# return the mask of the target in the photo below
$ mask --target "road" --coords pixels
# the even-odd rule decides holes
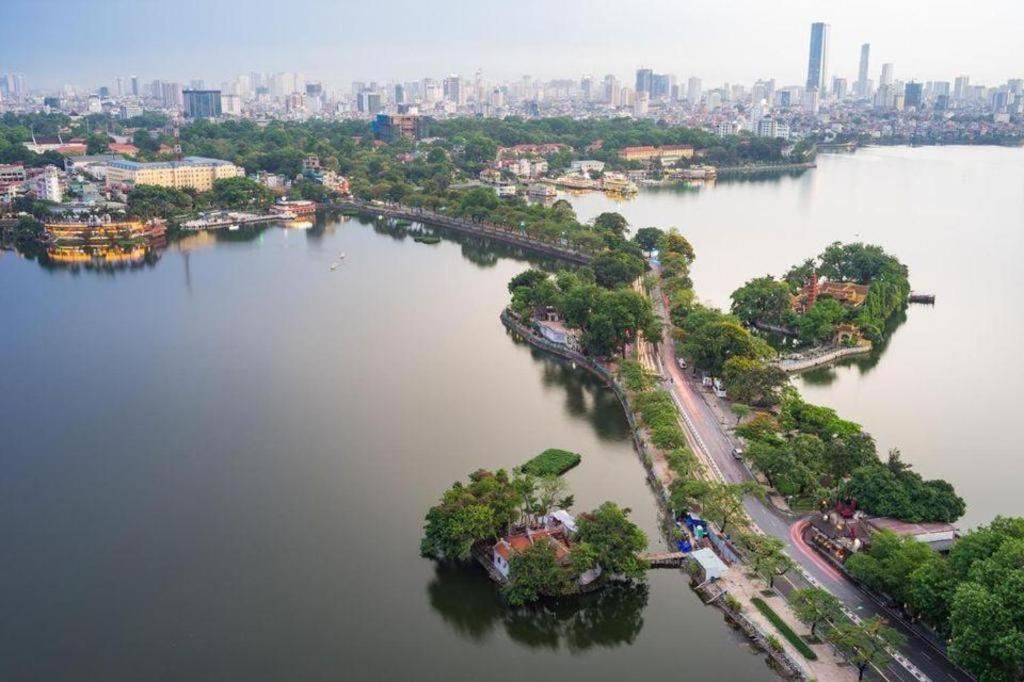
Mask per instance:
[[[766,534],[783,540],[792,558],[800,565],[802,576],[795,576],[789,581],[796,587],[807,587],[807,582],[823,587],[837,596],[854,616],[865,619],[881,614],[908,639],[899,656],[879,672],[887,679],[912,680],[969,680],[973,679],[955,666],[927,638],[848,579],[812,548],[803,542],[801,531],[807,520],[785,515],[769,504],[749,496],[745,501],[745,508],[753,522]],[[713,463],[720,478],[728,482],[738,482],[750,479],[752,475],[743,463],[732,455],[735,444],[728,430],[706,401],[699,383],[693,376],[679,368],[673,342],[659,344],[658,360],[665,387],[673,397],[681,411],[686,429],[694,442]],[[668,320],[666,302],[658,288],[654,296],[657,310],[664,320]]]

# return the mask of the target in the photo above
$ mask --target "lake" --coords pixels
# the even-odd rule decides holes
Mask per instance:
[[[615,396],[589,376],[515,342],[498,322],[509,278],[530,265],[520,254],[451,236],[433,247],[357,220],[333,219],[311,231],[271,229],[191,236],[172,246],[152,265],[122,270],[48,269],[7,252],[0,255],[0,428],[4,435],[0,458],[0,605],[0,678],[6,680],[269,679],[622,680],[686,674],[710,680],[773,679],[775,675],[723,621],[720,612],[703,606],[678,571],[653,571],[646,589],[618,589],[548,608],[508,610],[479,568],[437,565],[417,555],[424,514],[446,487],[479,467],[513,467],[549,446],[581,452],[584,462],[567,475],[580,511],[610,499],[626,506],[660,549],[658,511]]]
[[[747,280],[767,274],[781,275],[791,266],[817,254],[833,241],[862,241],[880,245],[908,265],[913,289],[938,296],[935,306],[910,305],[885,346],[868,356],[805,374],[794,381],[807,400],[833,407],[874,434],[883,457],[894,446],[925,478],[946,478],[967,501],[968,512],[958,525],[968,527],[985,523],[996,515],[1024,515],[1024,501],[1017,486],[1024,477],[1024,459],[1012,423],[1016,410],[1014,392],[1024,375],[1024,356],[1018,349],[1024,330],[1024,310],[1018,297],[1024,288],[1024,270],[1019,261],[1024,245],[1024,149],[991,147],[861,148],[855,154],[819,155],[817,169],[763,179],[732,180],[697,189],[646,188],[633,200],[617,202],[599,193],[569,197],[583,220],[607,210],[619,211],[635,226],[677,226],[693,243],[697,256],[692,275],[699,298],[728,308],[730,293]]]

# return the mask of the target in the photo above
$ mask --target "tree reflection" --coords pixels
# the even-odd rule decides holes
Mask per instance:
[[[887,321],[884,327],[881,341],[874,344],[872,350],[866,354],[843,359],[834,364],[810,370],[801,374],[801,379],[809,385],[818,386],[829,386],[837,380],[839,375],[838,370],[855,367],[862,376],[870,373],[879,363],[882,356],[887,349],[893,335],[907,320],[906,307],[895,312]]]
[[[427,587],[430,604],[446,623],[461,636],[474,641],[483,641],[499,626],[514,641],[530,648],[541,648],[557,651],[581,652],[596,647],[608,648],[634,643],[643,626],[643,611],[650,595],[646,585],[612,584],[596,592],[572,598],[552,600],[521,608],[512,608],[503,601],[496,585],[475,565],[448,563],[435,563],[435,575]]]

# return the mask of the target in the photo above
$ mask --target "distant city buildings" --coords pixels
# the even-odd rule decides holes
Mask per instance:
[[[245,173],[243,169],[227,161],[198,157],[187,157],[180,161],[158,162],[140,162],[124,160],[117,160],[108,162],[105,173],[107,186],[120,185],[130,186],[143,184],[200,191],[210,190],[216,180],[227,178],[244,177]]]
[[[223,112],[222,107],[221,90],[185,90],[183,94],[184,104],[184,114],[186,118],[197,119],[208,119],[220,117]]]
[[[829,42],[830,25],[826,23],[818,22],[811,24],[810,47],[806,85],[807,90],[816,90],[820,93],[825,91],[828,74]]]

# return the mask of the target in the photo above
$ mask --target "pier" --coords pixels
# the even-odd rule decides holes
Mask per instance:
[[[648,563],[649,568],[679,568],[685,565],[688,559],[689,555],[683,552],[665,552],[663,553],[644,553],[637,555],[642,559]]]
[[[446,215],[424,209],[391,204],[372,203],[359,201],[350,201],[337,204],[339,208],[352,210],[389,219],[401,219],[443,227],[471,235],[493,239],[547,256],[578,264],[587,264],[592,259],[590,254],[556,240],[549,241],[527,235],[525,232],[508,226],[482,221],[475,221]]]
[[[908,303],[915,303],[934,304],[936,299],[935,294],[930,294],[911,292],[908,298]]]

